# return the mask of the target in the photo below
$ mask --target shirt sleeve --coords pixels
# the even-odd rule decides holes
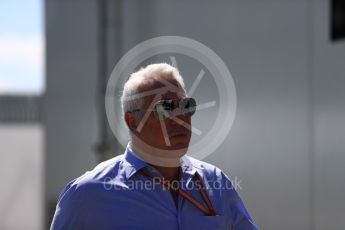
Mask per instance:
[[[225,187],[226,192],[225,193],[225,199],[227,200],[226,205],[229,206],[231,213],[232,224],[231,229],[234,230],[258,230],[258,228],[254,223],[242,200],[241,199],[231,181],[228,176],[223,173],[222,174],[223,180]]]
[[[80,189],[75,185],[73,180],[66,186],[60,195],[58,201],[55,212],[50,229],[51,230],[64,230],[81,229],[85,229],[85,219],[86,221],[85,211],[82,207],[82,193]]]

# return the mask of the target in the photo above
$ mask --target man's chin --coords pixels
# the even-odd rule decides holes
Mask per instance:
[[[159,147],[163,150],[174,150],[187,151],[188,147],[189,147],[189,143],[188,141],[184,141],[183,139],[183,141],[176,139],[177,140],[171,139],[170,144],[171,145],[166,145]]]
[[[171,147],[168,149],[163,150],[162,153],[166,155],[164,156],[167,156],[167,158],[176,158],[176,159],[180,158],[184,155],[185,155],[188,149],[188,145],[187,147],[185,146],[173,146],[175,147]]]
[[[190,141],[190,137],[188,137],[185,135],[180,135],[178,136],[174,136],[170,138],[170,146],[165,146],[169,149],[177,150],[178,149],[188,149]]]
[[[168,149],[172,150],[176,150],[187,151],[189,145],[185,143],[175,143],[177,144],[172,144],[171,147],[170,145]]]

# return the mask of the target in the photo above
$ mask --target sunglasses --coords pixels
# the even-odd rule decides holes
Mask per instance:
[[[183,98],[179,100],[175,99],[165,100],[161,100],[155,103],[153,111],[155,113],[153,113],[155,117],[160,119],[164,119],[181,114],[185,114],[191,117],[195,112],[196,110],[196,102],[194,98]],[[176,114],[175,109],[179,108],[180,110]]]

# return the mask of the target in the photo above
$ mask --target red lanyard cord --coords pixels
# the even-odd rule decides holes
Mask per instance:
[[[184,198],[190,202],[196,207],[208,216],[213,216],[217,215],[208,196],[206,193],[205,188],[202,183],[199,176],[195,174],[196,181],[199,187],[200,187],[199,191],[203,199],[207,206],[207,208],[189,194],[186,192],[180,189],[173,188],[169,182],[163,178],[154,178],[143,169],[139,172],[143,175],[154,180],[154,181],[159,183],[166,187],[167,189],[171,189],[177,192],[180,196]]]
[[[210,212],[210,216],[215,216],[216,214],[216,213],[211,201],[210,200],[206,192],[204,185],[202,183],[200,178],[198,174],[195,174],[197,184],[198,183],[200,187],[200,193]]]

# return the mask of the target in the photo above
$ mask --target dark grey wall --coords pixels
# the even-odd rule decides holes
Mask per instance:
[[[217,165],[233,178],[237,177],[242,180],[240,192],[257,224],[263,229],[311,229],[311,199],[309,195],[311,191],[310,163],[311,147],[311,72],[309,64],[311,46],[309,32],[311,12],[307,1],[212,1],[157,1],[140,2],[136,1],[125,1],[124,26],[124,48],[129,49],[141,41],[157,36],[168,35],[184,36],[200,41],[215,51],[224,61],[233,75],[238,97],[238,106],[234,125],[227,138],[217,151],[205,160]],[[198,90],[208,92],[207,86]],[[207,119],[199,123],[208,123]]]

